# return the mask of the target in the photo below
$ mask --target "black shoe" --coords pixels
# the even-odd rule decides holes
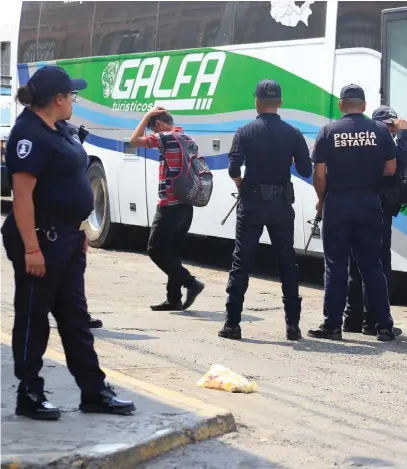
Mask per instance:
[[[229,325],[226,322],[222,329],[218,332],[218,336],[220,337],[229,339],[234,340],[239,340],[242,338],[240,325],[232,326],[234,325]]]
[[[95,413],[118,414],[125,415],[135,411],[135,407],[132,401],[125,401],[118,399],[113,387],[109,385],[99,393],[93,396],[87,396],[82,393],[81,403],[78,409],[85,413]]]
[[[358,325],[348,324],[344,323],[343,328],[343,332],[352,333],[362,333],[362,325]],[[375,333],[374,335],[376,335],[376,330]]]
[[[380,341],[391,341],[395,340],[395,333],[390,329],[378,329],[377,332],[377,340]]]
[[[372,326],[364,326],[362,330],[362,333],[365,335],[373,336],[377,336],[377,331],[376,327]],[[393,327],[393,332],[395,336],[396,337],[402,334],[402,329],[395,327]]]
[[[297,326],[286,326],[286,334],[287,340],[289,340],[296,341],[302,338],[300,328]]]
[[[342,340],[342,336],[341,329],[329,329],[324,326],[324,324],[321,325],[321,326],[316,329],[312,329],[308,331],[308,336],[314,338],[322,339],[337,340]]]
[[[48,402],[44,394],[45,393],[35,393],[29,391],[25,392],[19,392],[17,396],[17,404],[15,413],[19,416],[24,416],[36,420],[58,420],[60,417],[60,413],[59,409]]]
[[[201,292],[204,290],[205,286],[203,283],[197,280],[193,280],[195,281],[188,287],[187,288],[187,297],[185,302],[183,305],[183,309],[186,310],[191,307],[194,302]]]
[[[181,301],[175,303],[171,303],[167,301],[157,305],[151,305],[150,308],[153,311],[181,311],[183,310],[182,303]]]
[[[90,318],[89,323],[89,328],[93,329],[94,328],[101,328],[103,327],[103,323],[102,321],[98,319],[94,319]]]

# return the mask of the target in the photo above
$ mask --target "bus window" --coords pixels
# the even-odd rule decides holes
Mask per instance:
[[[42,1],[38,42],[37,60],[42,61],[71,58],[83,57],[87,57],[91,55],[91,34],[95,3],[91,1],[84,2]]]
[[[338,8],[336,38],[336,49],[353,48],[366,48],[375,50],[380,52],[381,48],[381,13],[383,9],[407,6],[407,2],[393,1],[372,1],[368,2],[362,1],[338,1]]]
[[[236,8],[233,44],[256,43],[274,41],[285,41],[317,38],[321,38],[325,37],[325,30],[327,2],[323,1],[312,2],[285,2],[273,1],[269,2],[263,1],[240,1],[236,3]]]
[[[384,97],[384,103],[389,105],[394,108],[401,117],[407,118],[407,101],[406,97],[407,79],[407,8],[397,11],[384,11],[383,14],[383,75],[384,81],[383,85]]]
[[[111,1],[96,2],[95,16],[93,29],[92,48],[92,55],[101,56],[118,54],[137,53],[153,51],[155,44],[155,36],[157,24],[158,2],[145,1],[141,2]]]
[[[41,6],[41,2],[35,1],[24,1],[22,5],[19,34],[18,57],[18,63],[26,63],[35,62],[37,59],[37,40],[38,28]]]
[[[223,2],[215,1],[207,2],[203,1],[181,2],[166,1],[160,3],[159,12],[157,39],[157,50],[172,50],[227,45],[231,43],[231,39],[233,20],[234,2]]]

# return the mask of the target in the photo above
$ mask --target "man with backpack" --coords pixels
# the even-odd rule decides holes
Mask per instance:
[[[167,300],[160,304],[150,306],[153,311],[179,311],[188,309],[203,290],[205,285],[198,280],[182,265],[181,256],[181,250],[185,237],[189,230],[193,219],[193,205],[204,206],[209,200],[212,188],[211,181],[212,176],[203,159],[197,156],[197,148],[193,140],[184,133],[181,127],[174,126],[173,118],[164,108],[155,107],[145,115],[133,133],[130,142],[135,147],[155,148],[160,151],[159,168],[159,199],[156,213],[151,229],[148,245],[148,254],[155,264],[168,276],[167,289]],[[187,170],[191,167],[195,169],[199,160],[203,160],[203,166],[208,174],[208,178],[198,172]],[[182,303],[182,286],[187,289],[186,301]],[[204,202],[199,205],[196,198],[197,194],[203,195]],[[151,129],[154,133],[148,136],[144,136],[146,128]],[[210,184],[206,185],[206,179],[210,180]],[[210,186],[209,191],[202,190]]]

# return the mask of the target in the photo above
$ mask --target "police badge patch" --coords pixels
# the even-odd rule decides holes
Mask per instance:
[[[72,138],[78,143],[81,144],[80,138],[79,138],[78,134],[72,134]]]
[[[28,140],[24,139],[19,141],[18,141],[16,150],[18,158],[22,159],[26,158],[30,153],[32,148],[32,142]]]

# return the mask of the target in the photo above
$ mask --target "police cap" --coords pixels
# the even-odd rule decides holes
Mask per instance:
[[[372,119],[375,120],[380,121],[387,124],[392,124],[394,119],[398,119],[398,116],[395,110],[388,106],[383,105],[378,108],[374,111],[372,115]]]
[[[363,101],[365,101],[365,94],[363,89],[359,86],[355,84],[351,84],[342,88],[340,95],[340,99],[359,99]]]
[[[274,99],[281,98],[281,88],[279,84],[273,80],[269,79],[264,79],[257,84],[254,96],[260,99]]]
[[[55,96],[58,94],[64,94],[85,89],[87,86],[87,82],[83,79],[71,79],[69,75],[61,68],[56,66],[44,66],[36,71],[28,82],[28,83],[33,89],[33,93],[35,101],[41,101]]]

